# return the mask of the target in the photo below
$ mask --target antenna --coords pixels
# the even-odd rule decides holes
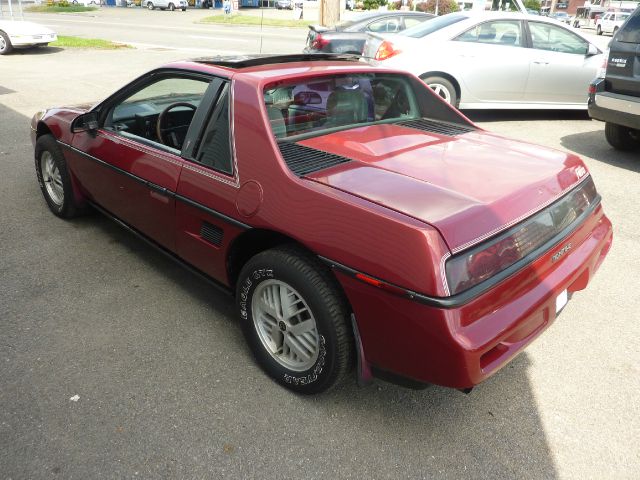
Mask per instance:
[[[261,5],[261,13],[260,32],[260,42],[259,51],[260,55],[262,53],[263,35],[263,25],[264,13],[264,9],[262,6],[262,2]]]

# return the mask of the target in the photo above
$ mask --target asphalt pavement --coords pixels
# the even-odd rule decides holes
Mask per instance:
[[[434,386],[418,392],[379,381],[366,388],[357,387],[354,379],[325,394],[310,398],[293,395],[268,379],[255,364],[241,336],[232,301],[98,214],[67,222],[50,214],[37,187],[28,120],[38,108],[100,99],[150,67],[185,56],[182,50],[148,48],[116,51],[41,49],[0,57],[0,395],[0,479],[77,478],[510,478],[571,479],[636,478],[640,469],[640,403],[636,395],[640,387],[640,222],[640,154],[615,153],[605,142],[602,123],[590,121],[584,113],[467,112],[481,127],[521,139],[580,154],[590,169],[614,227],[614,247],[586,291],[575,294],[554,325],[503,370],[468,394]]]

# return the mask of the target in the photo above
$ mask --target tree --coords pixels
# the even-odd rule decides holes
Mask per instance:
[[[460,10],[458,5],[455,0],[426,0],[428,1],[417,3],[415,5],[415,9],[418,11],[430,13],[435,13],[436,3],[438,4],[438,15],[444,15],[452,12],[456,12]]]
[[[541,7],[541,4],[539,0],[525,0],[524,2],[525,8],[537,11],[539,12]]]

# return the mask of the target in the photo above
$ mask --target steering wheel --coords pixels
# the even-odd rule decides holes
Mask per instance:
[[[197,110],[197,106],[187,102],[176,102],[166,107],[159,115],[156,126],[156,132],[158,140],[163,144],[177,148],[180,148],[174,134],[172,140],[173,145],[170,145],[167,141],[164,136],[165,133],[171,132],[189,125],[181,125],[170,127],[164,127],[165,120],[167,117],[168,112],[178,107],[187,107],[191,109],[195,112]]]

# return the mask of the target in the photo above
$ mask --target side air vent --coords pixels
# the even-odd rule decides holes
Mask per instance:
[[[222,243],[223,235],[223,230],[215,225],[210,224],[206,222],[203,222],[201,227],[200,236],[207,241],[219,247]]]
[[[439,134],[452,136],[467,133],[476,130],[474,127],[462,125],[447,123],[424,118],[410,120],[398,122],[398,125]]]
[[[279,146],[282,155],[286,163],[293,173],[299,176],[303,176],[307,174],[351,161],[347,158],[343,157],[304,146],[294,143],[281,142]]]

